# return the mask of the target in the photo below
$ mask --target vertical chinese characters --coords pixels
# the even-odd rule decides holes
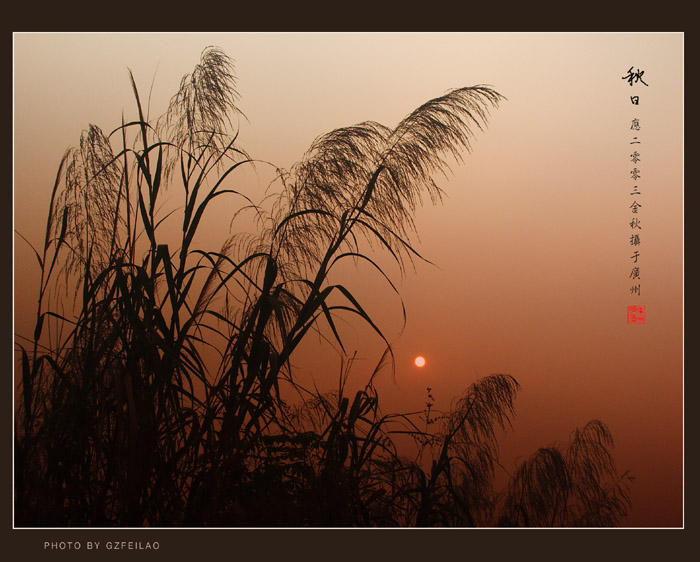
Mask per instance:
[[[634,184],[630,195],[633,201],[628,207],[630,214],[629,226],[631,230],[629,241],[633,251],[630,257],[632,264],[628,278],[630,282],[629,293],[634,297],[641,297],[641,284],[642,276],[641,257],[642,225],[640,209],[643,207],[640,186],[642,179],[642,160],[641,148],[636,147],[629,156],[632,167],[629,178]],[[631,105],[636,109],[630,122],[630,145],[641,145],[642,129],[641,120],[639,116],[639,108],[641,104],[641,97],[636,91],[634,95],[630,96]],[[641,304],[627,305],[627,324],[646,324],[646,313],[645,306]],[[640,84],[646,87],[650,86],[643,78],[645,72],[632,66],[622,78],[633,88],[639,88]]]

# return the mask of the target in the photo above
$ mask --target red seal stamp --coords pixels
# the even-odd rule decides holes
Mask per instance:
[[[645,324],[645,305],[636,305],[634,306],[627,306],[627,324]]]

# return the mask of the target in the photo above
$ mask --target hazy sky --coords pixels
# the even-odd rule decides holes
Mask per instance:
[[[368,270],[360,270],[356,292],[394,345],[397,362],[395,383],[388,374],[379,385],[385,410],[421,410],[428,385],[441,408],[477,378],[496,372],[512,374],[523,387],[516,404],[515,430],[501,438],[505,466],[549,443],[566,441],[570,432],[595,417],[605,422],[613,433],[617,466],[636,475],[628,526],[678,526],[682,524],[682,386],[683,34],[469,34],[447,33],[419,34],[245,34],[15,34],[15,228],[38,246],[58,161],[91,122],[109,132],[135,113],[127,71],[130,67],[145,98],[152,84],[151,115],[161,114],[184,73],[191,71],[204,47],[216,44],[235,60],[242,112],[240,144],[253,156],[287,168],[300,159],[315,137],[334,128],[372,119],[391,126],[420,104],[452,88],[488,83],[508,99],[491,114],[489,128],[475,138],[473,153],[438,182],[447,195],[443,205],[423,207],[418,211],[416,248],[435,265],[420,263],[397,281],[407,312],[407,324],[402,334],[399,300]],[[30,251],[18,237],[15,242],[15,319],[17,332],[31,334],[30,311],[35,302],[38,269]],[[337,373],[338,358],[309,341],[293,362],[319,379]],[[378,360],[382,346],[360,330],[351,342],[358,350],[358,378]],[[207,236],[226,236],[230,214],[224,206],[208,217]],[[646,325],[627,325],[627,305],[646,305]],[[643,83],[622,80],[629,68],[644,70]],[[640,280],[631,280],[633,250],[639,249]],[[419,353],[427,358],[427,366],[417,370],[412,360]],[[628,241],[634,232],[642,233],[642,245],[635,249]],[[632,232],[629,222],[639,217],[642,230]],[[642,205],[636,216],[629,207],[635,199]],[[640,283],[641,295],[630,295],[631,285]],[[641,172],[637,182],[630,177],[635,166]],[[631,129],[632,119],[639,119],[640,130]],[[639,105],[631,104],[631,95],[640,95]],[[629,195],[636,184],[640,196]],[[636,149],[640,161],[630,161]]]

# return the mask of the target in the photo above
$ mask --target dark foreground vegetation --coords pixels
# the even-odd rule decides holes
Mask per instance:
[[[132,77],[137,114],[108,135],[92,124],[61,162],[52,193],[44,243],[35,250],[41,275],[34,335],[18,339],[18,385],[15,428],[15,524],[21,526],[615,526],[629,509],[628,477],[617,473],[611,454],[612,436],[598,420],[572,433],[568,444],[542,448],[517,465],[505,485],[496,490],[497,433],[510,425],[518,383],[509,375],[495,374],[473,383],[438,420],[382,412],[373,379],[377,371],[393,368],[391,346],[357,391],[347,391],[352,359],[346,351],[338,318],[353,319],[387,340],[349,288],[331,277],[331,268],[348,260],[368,264],[391,288],[395,288],[370,251],[382,252],[400,266],[419,257],[410,245],[414,210],[423,197],[441,198],[432,176],[446,168],[445,158],[460,158],[503,96],[485,86],[456,89],[419,107],[393,129],[374,122],[338,129],[317,139],[302,160],[289,171],[277,170],[276,189],[261,205],[238,189],[237,172],[255,163],[238,144],[235,81],[231,61],[217,48],[207,48],[192,74],[185,76],[165,115],[152,122]],[[346,357],[334,392],[305,389],[289,358],[308,334],[318,333]],[[232,218],[249,212],[254,231],[235,233],[220,249],[203,248],[195,235],[213,206],[230,208]],[[416,456],[400,453],[395,443],[399,435],[414,441]],[[180,205],[170,213],[160,212],[166,190]],[[176,223],[177,240],[164,234],[166,226]]]

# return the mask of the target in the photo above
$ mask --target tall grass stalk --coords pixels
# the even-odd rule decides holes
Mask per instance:
[[[460,160],[503,97],[487,86],[455,89],[422,105],[393,128],[372,122],[337,129],[317,139],[302,160],[289,171],[279,171],[271,204],[256,203],[242,190],[239,172],[255,162],[240,146],[235,124],[240,114],[233,63],[220,49],[209,47],[192,73],[185,76],[162,117],[149,121],[132,75],[135,116],[107,134],[92,124],[60,163],[51,196],[43,246],[34,252],[41,272],[34,334],[17,340],[21,378],[15,428],[15,523],[20,526],[363,526],[531,524],[615,524],[628,505],[624,478],[619,479],[609,454],[610,437],[602,424],[587,425],[562,454],[547,448],[518,468],[505,497],[492,491],[498,429],[510,425],[517,384],[511,376],[495,375],[474,383],[429,432],[414,414],[383,414],[374,381],[377,372],[394,368],[390,342],[347,285],[334,281],[333,268],[346,260],[364,261],[398,294],[396,287],[369,249],[383,250],[400,268],[421,257],[411,245],[414,211],[426,196],[436,202],[442,195],[433,178],[447,169],[448,157]],[[330,394],[305,388],[289,360],[311,332],[337,347],[343,360],[337,390]],[[350,318],[367,325],[386,346],[386,353],[358,391],[348,394],[346,384],[355,363],[337,322]],[[197,235],[213,204],[231,209],[232,218],[253,211],[258,231],[236,233],[217,249],[199,247]],[[405,458],[393,443],[398,435],[409,435],[431,464]],[[161,211],[166,190],[181,203],[173,212]],[[556,484],[554,493],[539,475],[545,474]],[[163,224],[180,224],[175,238]]]

